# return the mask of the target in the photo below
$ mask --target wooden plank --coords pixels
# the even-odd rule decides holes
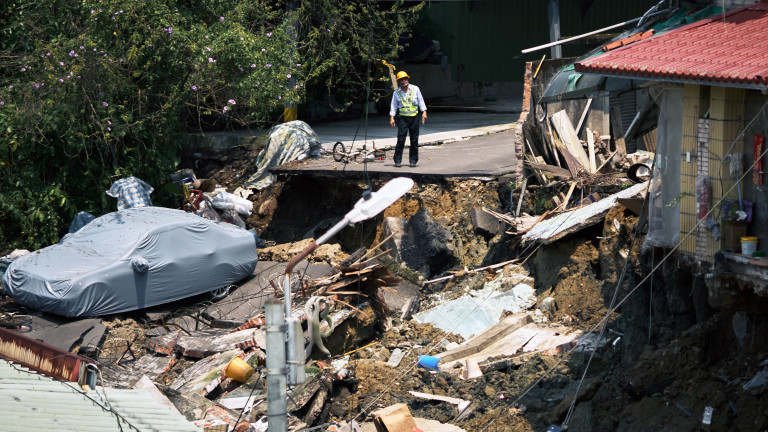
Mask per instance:
[[[616,150],[619,160],[623,160],[626,155],[626,145],[624,139],[624,134],[619,107],[611,107],[610,114],[610,122],[612,131],[612,135],[615,144]]]
[[[528,160],[524,161],[532,170],[536,170],[547,173],[556,177],[571,179],[572,177],[571,173],[566,169],[542,163],[539,163]]]
[[[545,119],[544,123],[546,128],[546,135],[545,140],[550,150],[550,154],[552,155],[552,159],[550,162],[554,161],[555,164],[562,167],[558,154],[557,147],[554,141],[554,134],[551,129],[549,120]]]
[[[562,206],[563,210],[567,209],[568,203],[576,186],[576,182],[571,182],[570,185],[569,189],[563,201],[563,202]]]
[[[584,122],[591,106],[593,99],[589,98],[583,111],[580,119],[577,125],[575,130],[577,134],[578,134],[584,124]]]
[[[565,160],[568,169],[571,173],[573,179],[578,178],[579,171],[584,169],[580,162],[570,153],[563,143],[560,142],[558,138],[553,136],[553,140]]]
[[[586,132],[589,155],[589,163],[590,171],[593,173],[597,172],[596,166],[595,155],[595,148],[594,137],[591,130],[587,127]]]
[[[533,173],[537,180],[541,184],[546,184],[547,180],[540,169],[532,165],[537,163],[531,161],[531,156],[524,154],[524,161],[527,166]]]
[[[559,136],[561,141],[566,148],[578,161],[580,165],[586,169],[589,165],[589,159],[581,143],[565,110],[561,110],[550,117],[553,126]]]

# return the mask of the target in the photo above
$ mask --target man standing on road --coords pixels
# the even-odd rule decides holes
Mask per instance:
[[[409,84],[409,77],[406,72],[401,71],[397,73],[397,80],[399,87],[393,94],[390,111],[390,123],[391,127],[398,127],[397,143],[396,144],[394,157],[395,167],[400,167],[404,148],[406,135],[410,134],[409,162],[411,167],[415,167],[418,161],[419,111],[421,111],[421,120],[423,124],[427,118],[427,109],[420,91],[417,86]]]

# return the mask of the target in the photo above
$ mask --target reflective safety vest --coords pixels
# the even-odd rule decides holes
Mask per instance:
[[[398,109],[398,113],[402,116],[412,117],[418,114],[418,108],[413,102],[415,91],[410,88],[408,94],[406,94],[404,99],[402,90],[398,89],[396,92],[401,103],[402,107]]]

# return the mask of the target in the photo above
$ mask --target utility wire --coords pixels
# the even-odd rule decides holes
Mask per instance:
[[[582,337],[577,344],[572,347],[566,354],[569,354],[583,344],[585,339],[595,331],[599,327],[605,324],[609,317],[624,304],[629,297],[633,294],[647,281],[651,278],[662,264],[678,250],[681,245],[713,212],[721,202],[725,200],[726,196],[732,192],[743,179],[747,177],[758,163],[768,152],[768,146],[758,157],[754,159],[752,166],[742,175],[707,213],[704,217],[699,220],[678,242],[662,259],[659,263],[653,266],[648,274],[613,307],[608,312],[605,318],[599,322]],[[543,378],[547,376],[566,359],[564,354],[558,361],[514,400],[513,404],[518,402],[538,384]],[[493,420],[484,428],[480,432],[484,431],[504,414],[503,412],[500,416]],[[748,128],[757,116],[768,103],[767,101],[745,129]],[[737,141],[744,134],[744,130],[734,141]]]

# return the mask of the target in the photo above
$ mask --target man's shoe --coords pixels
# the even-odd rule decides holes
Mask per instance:
[[[417,164],[412,162],[411,164],[410,162],[410,167],[416,167]]]
[[[396,161],[394,165],[396,168],[400,168],[401,167],[401,163],[397,162]]]

